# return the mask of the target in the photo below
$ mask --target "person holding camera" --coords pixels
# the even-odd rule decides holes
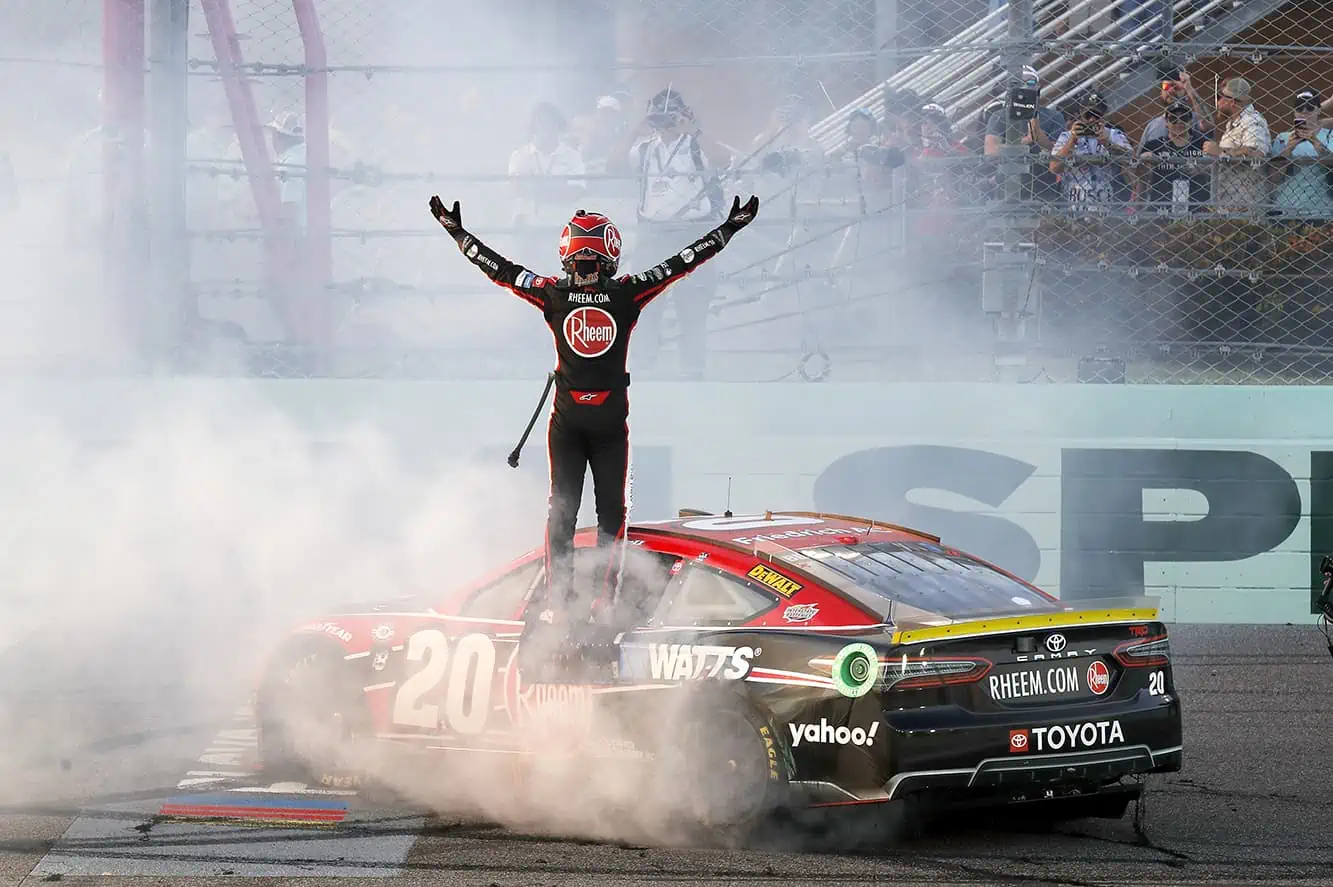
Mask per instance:
[[[1071,208],[1104,206],[1113,202],[1127,190],[1121,170],[1115,160],[1129,157],[1133,149],[1124,132],[1106,122],[1107,102],[1098,92],[1088,92],[1080,104],[1078,114],[1074,121],[1055,143],[1049,171],[1060,177],[1064,195]],[[1068,164],[1071,158],[1084,159],[1082,163]],[[1088,162],[1088,158],[1104,158],[1103,162]]]
[[[1322,219],[1333,218],[1333,195],[1330,191],[1330,172],[1333,168],[1333,130],[1320,126],[1320,95],[1316,90],[1307,88],[1297,93],[1293,100],[1292,129],[1278,135],[1272,143],[1271,154],[1275,161],[1271,171],[1276,183],[1274,202],[1284,215],[1311,216]]]
[[[1028,147],[1030,156],[1053,150],[1054,142],[1065,130],[1065,117],[1061,112],[1040,103],[1040,82],[1036,69],[1026,65],[1022,70],[1022,81],[1012,85],[1034,94],[1035,112],[1033,117],[1027,121],[1021,143]],[[1023,193],[1025,198],[1051,202],[1060,196],[1059,180],[1055,174],[1034,160],[1029,171],[1023,175]],[[1000,112],[991,114],[986,126],[984,141],[985,156],[996,156],[1005,142],[1008,123],[1008,116],[1001,107]],[[995,184],[1001,184],[998,176]]]
[[[700,222],[720,223],[726,212],[718,172],[731,166],[731,151],[704,134],[694,112],[678,91],[668,86],[647,102],[647,116],[631,134],[632,144],[617,159],[618,165],[638,178],[637,235],[643,239],[637,245],[643,255],[673,247]],[[692,274],[667,296],[676,314],[682,375],[691,379],[702,379],[706,362],[706,341],[709,307],[717,288],[717,272],[711,265]],[[647,347],[636,357],[646,368],[656,362],[661,346],[660,312],[640,323],[649,327],[638,341]]]

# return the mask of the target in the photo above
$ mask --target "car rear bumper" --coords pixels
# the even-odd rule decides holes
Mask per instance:
[[[885,800],[920,791],[977,790],[1003,790],[1077,783],[1101,784],[1130,775],[1179,771],[1184,753],[1181,745],[1153,750],[1144,744],[1106,749],[1058,754],[986,758],[973,767],[896,773],[883,787]]]

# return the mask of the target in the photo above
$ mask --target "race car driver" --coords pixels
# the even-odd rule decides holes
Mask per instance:
[[[627,476],[629,467],[628,388],[631,380],[626,370],[630,335],[644,308],[667,288],[718,254],[757,215],[759,200],[753,195],[744,206],[735,198],[728,217],[706,235],[651,269],[633,276],[618,276],[622,236],[606,216],[579,210],[564,229],[558,245],[563,277],[543,277],[502,257],[463,228],[458,200],[448,209],[436,195],[429,202],[433,216],[455,240],[462,254],[496,283],[541,310],[556,342],[555,399],[547,429],[551,485],[546,535],[547,599],[531,601],[519,656],[536,665],[549,658],[569,657],[585,644],[581,629],[593,623],[594,607],[611,605],[624,561],[623,545],[616,546],[625,533]],[[573,540],[587,467],[593,475],[599,546],[607,551],[607,564],[600,586],[581,598],[574,595]]]

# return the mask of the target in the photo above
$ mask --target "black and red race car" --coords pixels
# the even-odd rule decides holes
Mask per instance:
[[[1030,804],[1068,816],[1121,816],[1141,788],[1140,775],[1178,771],[1182,761],[1182,725],[1166,630],[1152,598],[1066,604],[1016,577],[921,532],[862,518],[802,512],[739,516],[686,511],[676,520],[634,524],[617,614],[621,630],[591,677],[575,683],[529,682],[518,668],[517,648],[525,607],[544,570],[541,550],[534,550],[482,583],[436,599],[347,608],[302,625],[271,656],[256,696],[261,753],[269,773],[294,772],[335,787],[372,775],[343,751],[374,749],[374,760],[429,760],[467,772],[499,759],[509,765],[556,755],[587,757],[591,782],[611,763],[639,769],[678,797],[708,799],[691,805],[690,817],[711,828],[744,828],[774,811],[859,804],[913,811],[931,806]],[[578,557],[596,566],[591,528],[577,534]]]

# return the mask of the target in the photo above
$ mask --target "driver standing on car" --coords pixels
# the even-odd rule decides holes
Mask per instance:
[[[541,311],[554,336],[557,354],[555,398],[547,430],[551,489],[546,535],[547,598],[530,602],[519,655],[534,666],[551,655],[562,654],[567,641],[583,646],[570,629],[589,625],[598,603],[611,604],[623,564],[627,485],[629,467],[628,388],[627,358],[630,335],[644,308],[667,288],[718,254],[756,216],[760,201],[753,195],[743,207],[736,197],[727,218],[707,234],[663,262],[638,275],[617,277],[622,241],[617,227],[605,216],[579,210],[565,227],[558,245],[563,277],[543,277],[499,255],[462,227],[459,203],[448,209],[436,195],[430,199],[430,210],[468,259],[494,281]],[[587,467],[592,471],[598,524],[598,546],[606,550],[607,565],[601,587],[590,597],[576,599],[573,587],[573,541]]]

